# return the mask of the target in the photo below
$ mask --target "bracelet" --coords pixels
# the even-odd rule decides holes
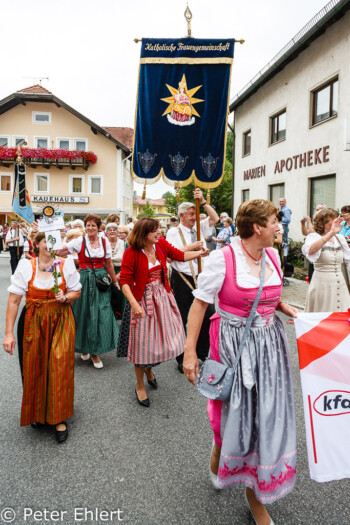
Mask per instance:
[[[202,204],[201,202],[202,206],[206,206],[207,205],[207,201],[204,201]]]

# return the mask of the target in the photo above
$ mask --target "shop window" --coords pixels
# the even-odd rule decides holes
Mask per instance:
[[[248,132],[243,133],[243,156],[250,155],[251,151],[251,130],[246,131]]]
[[[330,176],[319,177],[310,179],[310,216],[312,217],[315,213],[317,204],[324,203],[327,207],[335,209],[335,193],[336,175],[328,175]]]
[[[270,185],[269,188],[269,200],[273,202],[276,206],[278,209],[279,207],[279,199],[284,197],[285,195],[285,189],[284,184],[277,184],[275,185]]]
[[[250,191],[249,189],[245,189],[243,190],[242,191],[242,203],[248,201],[250,197]]]
[[[312,125],[319,123],[332,117],[337,116],[338,112],[338,78],[335,78],[312,92]]]
[[[273,144],[282,140],[286,139],[286,110],[284,110],[270,118],[270,128],[271,132],[270,139],[270,144]]]

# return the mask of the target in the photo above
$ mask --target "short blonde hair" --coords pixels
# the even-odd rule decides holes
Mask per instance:
[[[65,238],[65,242],[70,242],[70,241],[79,237],[85,235],[85,229],[77,228],[76,229],[72,229],[68,231]]]
[[[313,224],[315,231],[319,234],[323,236],[326,223],[331,219],[336,219],[339,215],[338,211],[334,209],[330,208],[324,208],[317,212],[314,216],[313,220]]]
[[[257,224],[263,227],[265,227],[270,216],[274,214],[277,214],[278,210],[274,203],[270,201],[261,199],[252,199],[241,204],[238,210],[236,220],[236,225],[239,235],[243,239],[250,238],[254,233],[254,224]]]

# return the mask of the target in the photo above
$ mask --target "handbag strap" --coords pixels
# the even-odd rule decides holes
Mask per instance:
[[[239,347],[235,361],[232,367],[235,372],[240,358],[244,349],[247,338],[257,309],[258,304],[262,291],[264,283],[266,253],[263,249],[262,258],[262,263],[260,280],[259,287],[258,291],[245,327],[244,331]],[[232,252],[232,257],[234,257],[233,249],[230,245]]]

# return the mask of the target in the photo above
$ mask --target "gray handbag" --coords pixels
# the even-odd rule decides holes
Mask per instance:
[[[265,250],[263,250],[261,275],[258,292],[253,304],[250,314],[247,321],[234,364],[231,367],[211,359],[210,357],[205,360],[200,370],[199,377],[197,380],[197,387],[200,393],[208,399],[225,401],[230,398],[233,382],[235,372],[242,353],[253,321],[264,284],[265,266],[265,258],[266,260]]]

